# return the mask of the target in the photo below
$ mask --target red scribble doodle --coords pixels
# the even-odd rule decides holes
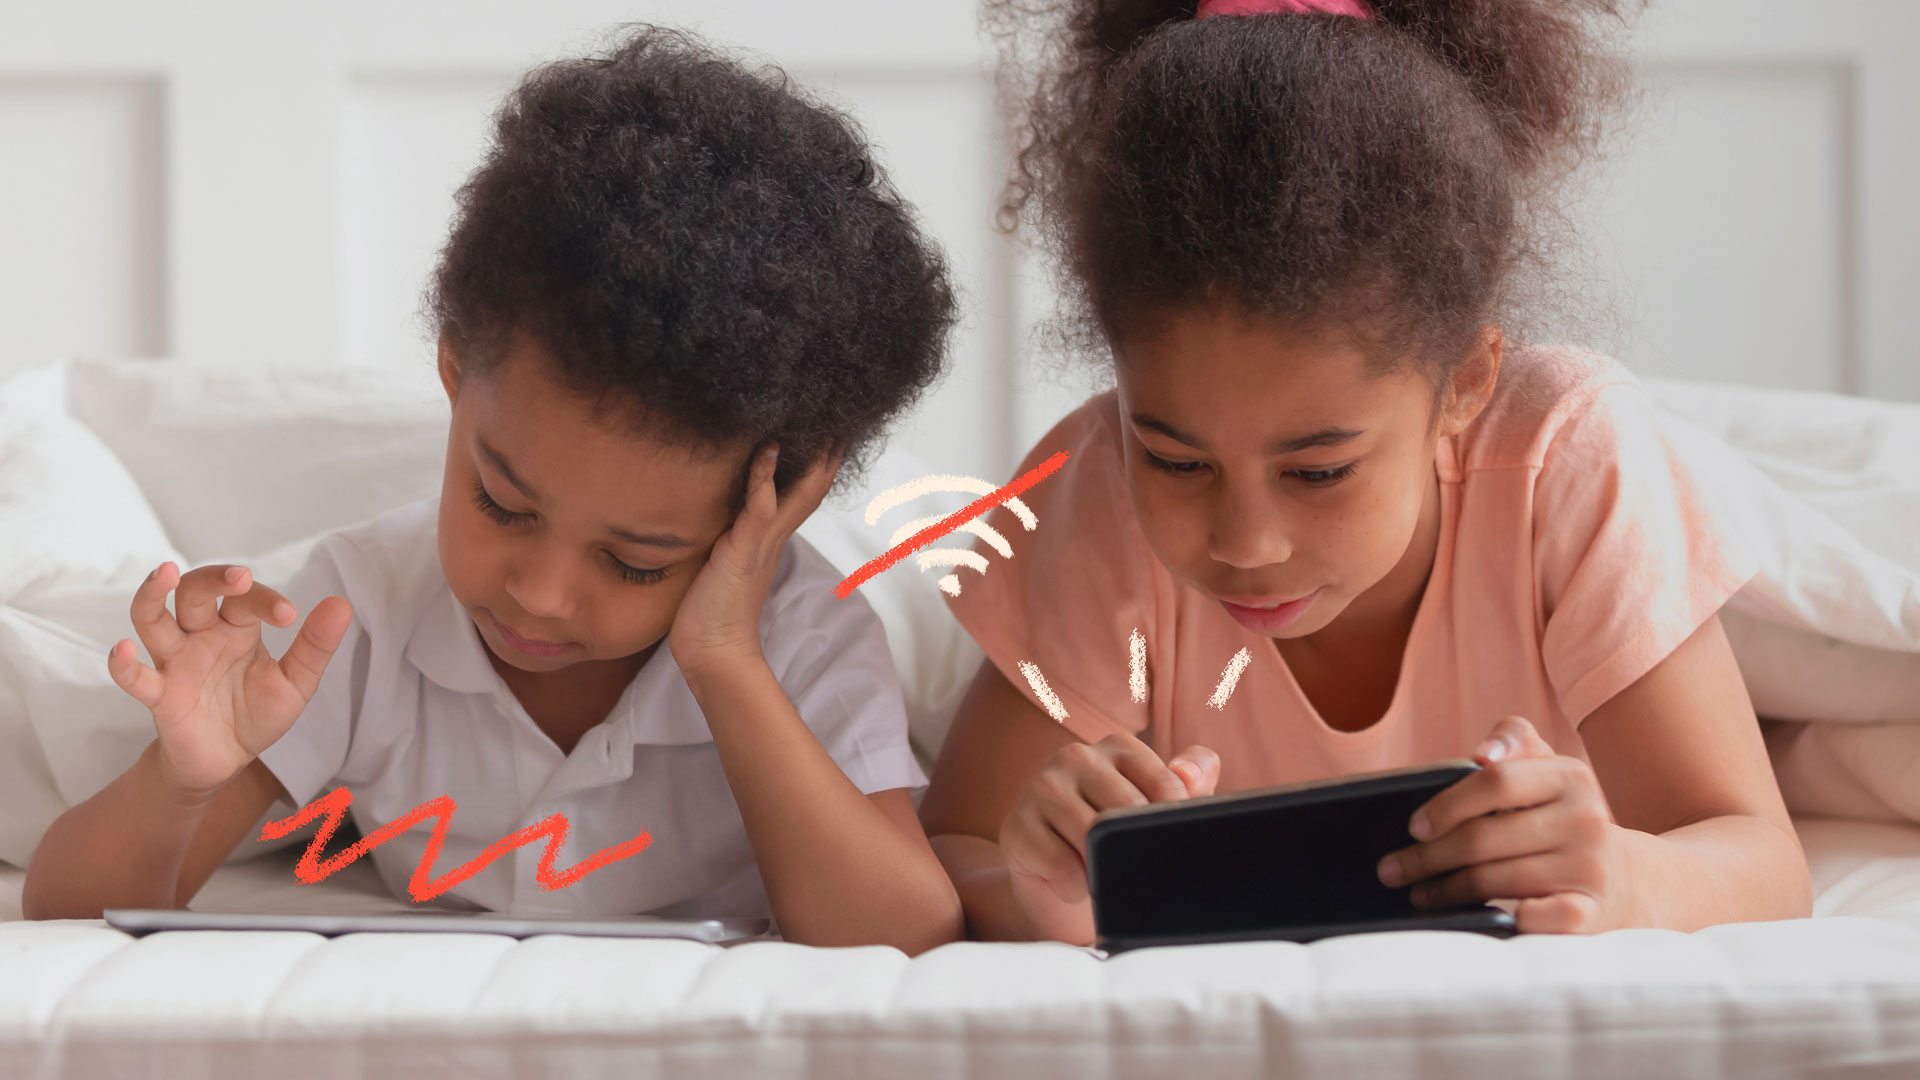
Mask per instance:
[[[430,901],[484,869],[500,856],[545,836],[546,846],[536,874],[538,884],[549,891],[565,888],[603,866],[638,853],[650,845],[651,833],[643,832],[627,842],[603,850],[558,875],[552,866],[568,835],[569,819],[557,812],[535,824],[502,838],[470,861],[437,879],[429,880],[430,870],[440,853],[456,803],[447,794],[420,805],[323,862],[318,858],[346,815],[353,798],[344,785],[315,800],[288,817],[264,824],[260,840],[277,840],[325,814],[325,818],[295,869],[296,878],[303,884],[316,884],[430,815],[438,819],[408,887],[414,902]]]
[[[844,598],[865,582],[890,568],[907,555],[948,535],[970,520],[1023,493],[1061,468],[1070,457],[1071,452],[1063,450],[1004,486],[916,533],[861,567],[838,584],[834,590],[837,597]]]

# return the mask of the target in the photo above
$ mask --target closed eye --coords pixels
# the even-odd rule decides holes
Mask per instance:
[[[482,483],[476,481],[474,492],[475,502],[479,509],[489,517],[503,525],[512,524],[531,518],[533,514],[510,511],[499,505],[489,494]]]
[[[1195,461],[1176,461],[1161,457],[1142,447],[1145,463],[1151,467],[1176,476],[1193,476],[1206,467],[1204,463]]]
[[[1339,468],[1315,470],[1292,470],[1290,474],[1311,486],[1323,487],[1338,483],[1354,473],[1358,463],[1350,463]]]
[[[498,504],[486,491],[483,483],[476,481],[474,496],[476,506],[491,519],[502,525],[513,525],[532,519],[535,514],[510,511]],[[608,552],[608,560],[615,574],[627,583],[641,585],[657,583],[665,578],[669,572],[667,568],[636,568],[625,563]]]

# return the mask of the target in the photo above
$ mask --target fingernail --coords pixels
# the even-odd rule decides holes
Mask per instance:
[[[290,603],[282,602],[275,605],[273,612],[274,619],[283,621],[291,618],[295,615],[295,610]]]
[[[1410,892],[1410,901],[1417,907],[1422,907],[1426,906],[1428,897],[1428,891],[1426,885],[1422,884],[1413,887]]]
[[[1496,738],[1485,741],[1476,753],[1477,756],[1483,757],[1490,761],[1498,761],[1507,756],[1508,750],[1505,740]]]
[[[1398,857],[1389,855],[1380,862],[1378,869],[1378,874],[1381,881],[1388,886],[1398,886],[1403,879],[1403,873]]]
[[[229,567],[224,573],[224,579],[229,583],[237,583],[240,579],[242,572],[241,567]]]
[[[1413,838],[1424,841],[1428,838],[1431,828],[1430,822],[1425,812],[1421,811],[1412,816],[1409,827],[1409,832]]]

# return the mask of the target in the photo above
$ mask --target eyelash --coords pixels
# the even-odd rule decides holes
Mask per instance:
[[[1357,470],[1357,461],[1334,469],[1314,470],[1295,470],[1290,473],[1312,487],[1329,487],[1351,476]],[[1182,477],[1192,477],[1204,466],[1198,462],[1175,462],[1161,457],[1149,451],[1143,451],[1148,465],[1171,475]]]
[[[512,525],[531,518],[532,514],[509,511],[494,501],[486,491],[483,483],[476,481],[474,491],[475,503],[482,512],[501,525]],[[634,568],[609,555],[610,560],[617,575],[627,582],[638,585],[657,583],[668,575],[665,568],[651,569]]]

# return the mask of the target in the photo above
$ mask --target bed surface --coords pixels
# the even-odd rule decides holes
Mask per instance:
[[[1810,819],[1800,823],[1818,894],[1814,919],[1717,927],[1694,934],[1632,930],[1586,938],[1535,936],[1503,941],[1462,934],[1363,935],[1303,945],[1260,943],[1143,950],[1104,960],[1090,951],[1054,944],[955,944],[911,960],[891,948],[817,949],[766,940],[723,949],[690,942],[448,935],[174,932],[134,939],[97,921],[0,922],[0,1076],[273,1075],[277,1080],[364,1075],[416,1068],[469,1076],[590,1076],[615,1068],[653,1075],[1009,1077],[1206,1075],[1212,1080],[1265,1075],[1350,1076],[1421,1069],[1424,1075],[1553,1076],[1920,1076],[1920,827]],[[288,852],[223,867],[193,905],[197,909],[403,910],[362,862],[311,888],[293,884]],[[0,869],[0,915],[17,921],[20,870]]]

